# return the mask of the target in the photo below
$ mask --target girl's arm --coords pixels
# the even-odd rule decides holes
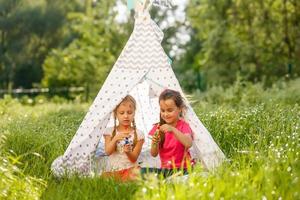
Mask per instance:
[[[140,140],[139,139],[135,146],[133,150],[131,151],[125,151],[126,154],[129,160],[134,163],[137,160],[140,153],[141,152],[144,141],[144,139]]]
[[[176,128],[167,124],[165,124],[160,127],[160,129],[161,131],[166,132],[166,131],[173,132],[173,133],[177,140],[179,140],[186,148],[190,148],[192,145],[192,137],[190,135],[184,134]]]
[[[120,133],[116,135],[115,136],[112,140],[112,137],[108,135],[106,135],[104,136],[105,140],[105,153],[108,155],[110,155],[115,152],[116,148],[116,144],[118,140],[121,140],[125,138],[127,136],[121,133]]]
[[[173,132],[175,137],[187,148],[193,147],[192,146],[192,139],[191,135],[184,134],[174,127],[173,128],[172,132]]]

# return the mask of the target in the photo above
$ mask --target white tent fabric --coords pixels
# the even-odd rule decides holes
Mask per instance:
[[[159,111],[158,96],[163,90],[167,88],[179,91],[183,97],[185,97],[169,62],[169,58],[165,53],[161,45],[163,34],[155,22],[150,17],[149,12],[143,14],[138,16],[135,22],[134,29],[128,41],[116,62],[102,87],[88,111],[67,149],[63,155],[59,157],[53,162],[51,167],[54,174],[59,176],[65,173],[71,173],[90,174],[93,168],[92,163],[98,143],[101,138],[106,127],[112,126],[113,122],[112,111],[121,101],[127,94],[131,94],[137,101],[137,109],[135,117],[137,128],[144,132],[146,140],[139,161],[143,167],[159,167],[159,160],[152,158],[149,153],[150,144],[150,140],[147,135],[153,124],[159,122]],[[190,125],[194,134],[194,139],[193,146],[191,150],[192,156],[198,160],[208,169],[212,169],[220,164],[225,157],[213,139],[208,131],[203,125],[196,115],[186,99],[187,108],[185,119]]]

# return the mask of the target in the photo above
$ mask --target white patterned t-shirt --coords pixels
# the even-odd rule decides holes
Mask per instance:
[[[108,165],[106,169],[108,169],[108,171],[114,171],[131,168],[132,167],[137,166],[137,164],[135,161],[134,163],[130,161],[126,154],[123,150],[125,144],[129,144],[133,146],[134,134],[134,130],[132,130],[129,134],[127,138],[121,141],[118,141],[116,145],[117,147],[115,152],[108,156]],[[105,129],[104,137],[105,136],[111,136],[114,128],[112,127]],[[144,135],[141,131],[137,129],[136,131],[137,133],[137,141],[142,140],[144,139]],[[119,134],[119,133],[116,129],[116,135]]]

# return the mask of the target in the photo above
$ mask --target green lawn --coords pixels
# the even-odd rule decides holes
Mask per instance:
[[[64,152],[84,116],[89,104],[70,103],[58,104],[47,102],[38,103],[34,106],[23,105],[16,100],[6,98],[0,101],[0,134],[1,138],[0,151],[0,199],[126,199],[266,199],[300,199],[299,183],[300,169],[299,153],[300,147],[300,79],[288,82],[281,82],[266,90],[261,84],[238,83],[227,89],[215,87],[204,93],[190,95],[193,107],[201,120],[211,133],[224,152],[228,159],[219,169],[203,176],[201,166],[198,166],[186,181],[176,179],[172,182],[158,179],[152,176],[134,183],[120,183],[99,178],[84,178],[73,177],[69,179],[55,179],[50,172],[50,166],[53,160]]]

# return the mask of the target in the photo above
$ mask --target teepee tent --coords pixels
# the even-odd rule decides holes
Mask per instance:
[[[143,147],[139,161],[143,167],[159,167],[158,159],[152,158],[149,152],[151,140],[146,136],[153,124],[159,122],[159,111],[158,96],[163,90],[167,88],[179,91],[183,97],[185,97],[169,62],[169,58],[165,53],[161,45],[163,37],[163,33],[157,25],[151,18],[147,10],[140,11],[136,18],[133,32],[95,99],[92,104],[68,147],[63,155],[59,157],[53,162],[51,167],[54,174],[59,176],[67,172],[74,172],[82,174],[90,174],[93,168],[93,161],[98,144],[102,137],[104,129],[113,123],[113,118],[112,111],[121,101],[127,94],[131,94],[137,101],[137,109],[135,117],[137,128],[144,132],[146,141]],[[203,164],[207,169],[211,169],[219,165],[224,158],[224,155],[215,142],[208,131],[203,125],[196,115],[186,99],[187,108],[185,116],[185,120],[189,123],[194,134],[194,139],[191,151],[192,156]]]

